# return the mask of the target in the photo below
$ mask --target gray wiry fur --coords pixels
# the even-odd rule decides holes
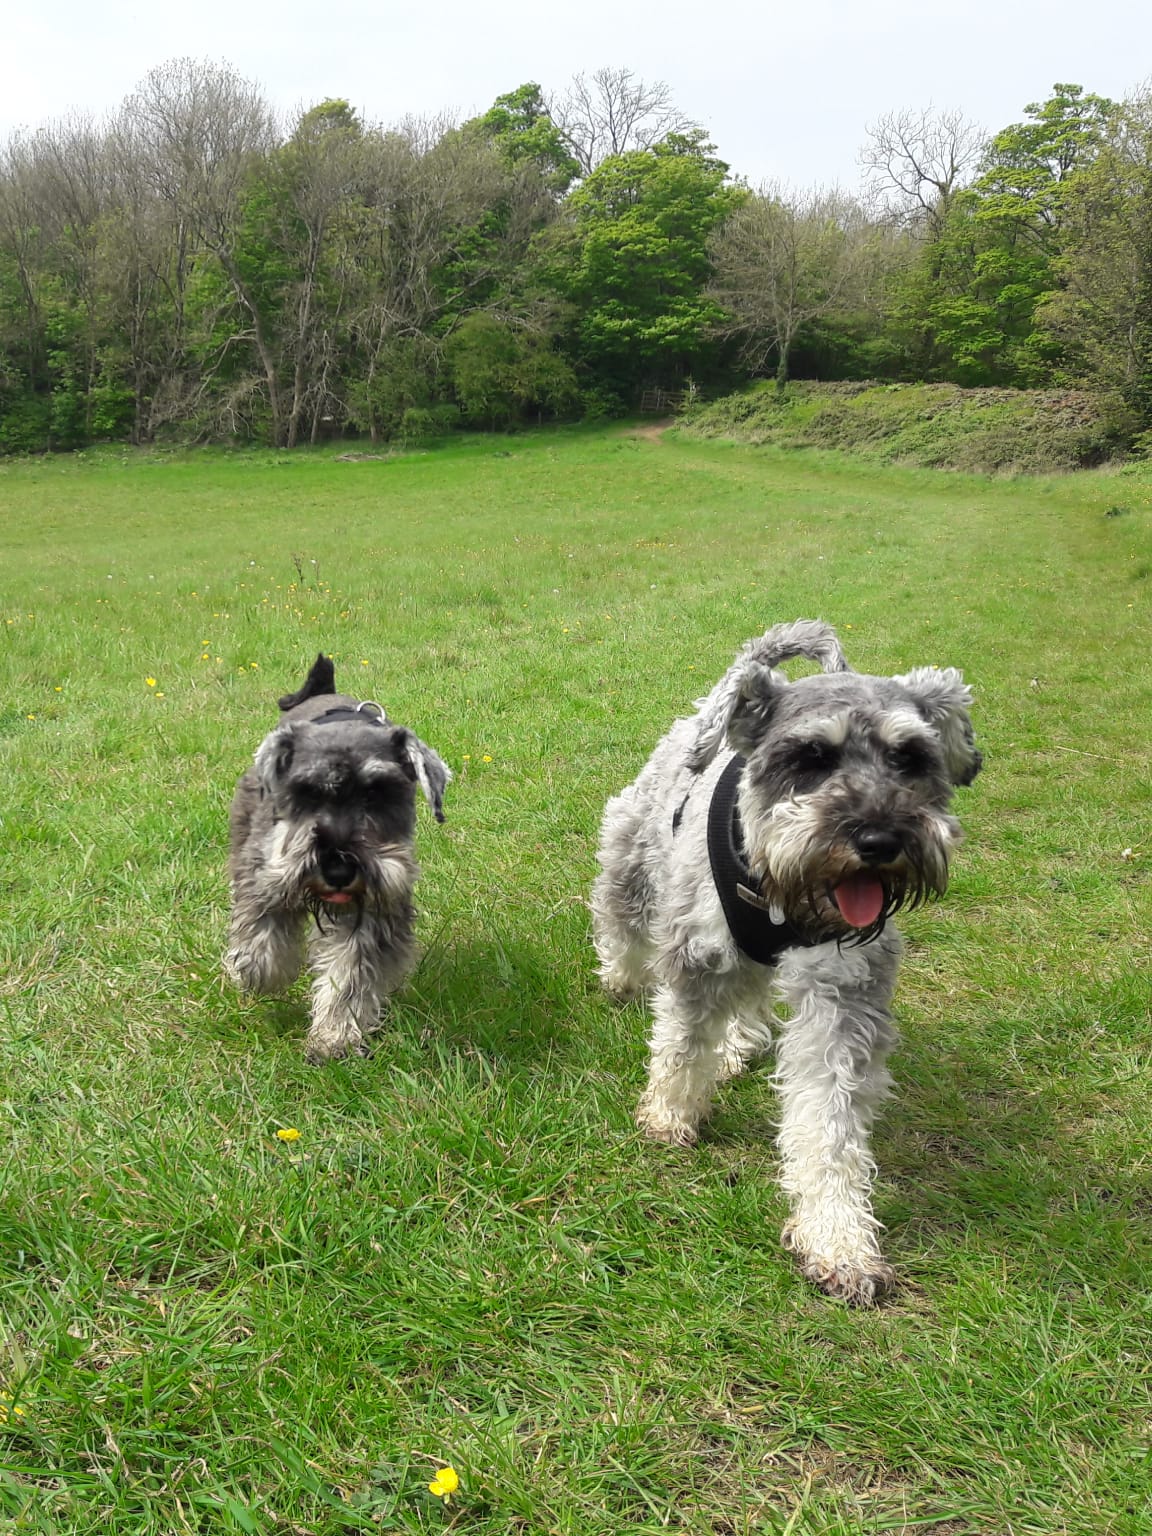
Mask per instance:
[[[780,1092],[782,1181],[792,1209],[783,1237],[807,1276],[831,1294],[867,1305],[894,1280],[880,1249],[869,1197],[874,1167],[867,1136],[876,1105],[891,1087],[885,1061],[897,1038],[888,1013],[902,946],[888,914],[942,894],[960,828],[948,811],[954,785],[970,783],[981,766],[968,715],[970,695],[957,671],[923,668],[893,679],[850,671],[833,631],[821,623],[779,625],[748,645],[692,718],[677,721],[634,783],[607,804],[592,900],[595,940],[604,986],[619,998],[647,989],[654,1017],[648,1085],[638,1108],[638,1123],[653,1138],[679,1146],[693,1143],[718,1083],[769,1047],[772,1002],[787,1005],[779,1030],[775,1079]],[[747,759],[736,794],[749,864],[774,915],[828,941],[786,949],[771,969],[748,959],[733,943],[712,878],[707,845],[708,808],[715,784],[735,752]],[[832,893],[855,880],[883,894],[883,909],[871,924],[849,924]],[[791,683],[774,667],[797,655],[819,661],[824,671]]]
[[[416,785],[420,785],[438,820],[443,821],[442,795],[451,774],[437,754],[410,731],[382,720],[381,708],[335,693],[332,661],[320,655],[302,689],[281,699],[282,723],[264,739],[237,787],[230,814],[232,909],[225,971],[237,986],[253,992],[272,992],[296,979],[306,956],[312,975],[312,1022],[305,1049],[314,1064],[366,1050],[365,1037],[378,1026],[381,1002],[402,982],[414,959],[412,890],[419,870],[413,854]],[[327,712],[342,705],[357,711],[359,717],[314,723]]]

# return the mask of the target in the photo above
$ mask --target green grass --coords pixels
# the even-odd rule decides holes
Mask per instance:
[[[1149,1115],[1149,606],[1152,482],[1138,474],[996,482],[716,443],[572,430],[353,464],[317,454],[102,455],[0,466],[3,580],[0,1017],[6,1147],[0,1170],[0,1419],[0,1530],[158,1536],[194,1531],[329,1536],[358,1531],[835,1536],[839,1533],[1147,1536],[1152,1466]],[[585,903],[603,800],[633,776],[659,734],[766,624],[804,614],[832,620],[861,670],[958,663],[973,684],[986,771],[958,806],[968,832],[946,903],[907,920],[897,1097],[877,1128],[877,1208],[905,1285],[883,1311],[855,1314],[810,1292],[780,1249],[769,1068],[729,1086],[703,1146],[683,1156],[643,1143],[631,1125],[645,1060],[643,1011],[612,1008],[594,986]],[[235,778],[319,647],[336,654],[339,680],[414,727],[456,768],[444,829],[420,815],[422,966],[391,1012],[372,1059],[309,1070],[301,1059],[306,997],[242,1001],[221,983],[226,811]],[[446,1511],[425,1489],[440,1464],[458,1468],[463,1488]]]

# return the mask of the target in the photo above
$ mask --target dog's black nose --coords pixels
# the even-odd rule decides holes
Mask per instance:
[[[871,864],[882,864],[892,862],[901,851],[901,840],[895,832],[888,828],[880,826],[865,826],[858,829],[853,836],[853,843],[863,862]]]
[[[320,871],[327,885],[334,890],[340,890],[352,884],[357,874],[357,867],[354,861],[340,854],[329,853],[322,856],[320,860]]]

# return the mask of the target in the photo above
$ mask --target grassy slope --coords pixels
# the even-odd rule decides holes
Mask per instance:
[[[32,1530],[112,1533],[417,1531],[446,1524],[424,1486],[434,1466],[451,1461],[465,1483],[450,1523],[476,1533],[760,1532],[1143,1533],[1149,1529],[1148,974],[1149,483],[1135,476],[1001,483],[704,443],[571,432],[358,465],[309,455],[50,461],[2,467],[4,919],[0,931],[0,1025],[7,1147],[0,1178],[1,1375],[16,1398],[0,1434],[0,1509]],[[969,832],[947,903],[908,920],[898,1097],[879,1126],[877,1207],[907,1286],[885,1311],[855,1315],[809,1293],[778,1249],[770,1077],[765,1068],[727,1089],[709,1141],[683,1157],[642,1143],[630,1126],[644,1060],[642,1011],[614,1011],[594,987],[584,904],[603,799],[631,777],[661,731],[768,621],[817,614],[836,623],[861,669],[957,662],[975,684],[987,770],[959,807]],[[313,1072],[300,1059],[305,999],[239,1001],[218,980],[229,790],[289,687],[321,644],[338,658],[338,678],[420,730],[457,769],[444,830],[421,816],[425,960],[369,1059]]]
[[[1103,397],[1076,390],[963,389],[951,384],[822,384],[799,381],[782,392],[769,382],[692,409],[685,420],[684,431],[693,436],[728,438],[757,445],[844,450],[882,462],[982,472],[1050,473],[1094,466],[1124,455],[1137,425]]]

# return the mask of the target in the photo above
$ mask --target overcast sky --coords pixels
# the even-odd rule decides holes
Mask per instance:
[[[127,0],[54,0],[51,5],[7,7],[0,49],[0,135],[78,110],[99,113],[115,107],[149,68],[181,54],[227,61],[263,88],[270,103],[287,111],[332,96],[346,97],[372,122],[447,109],[470,115],[527,79],[558,89],[575,71],[622,65],[670,85],[679,107],[702,122],[733,170],[755,183],[771,178],[797,183],[858,181],[856,155],[869,121],[895,106],[957,107],[992,131],[1020,118],[1025,103],[1046,97],[1055,81],[1072,81],[1101,94],[1120,97],[1152,74],[1152,4],[1141,0],[972,0],[962,6],[915,0],[677,0],[645,5],[595,0],[550,7],[522,0],[433,0],[429,3],[348,0],[336,5],[300,0],[199,0],[158,8]]]

